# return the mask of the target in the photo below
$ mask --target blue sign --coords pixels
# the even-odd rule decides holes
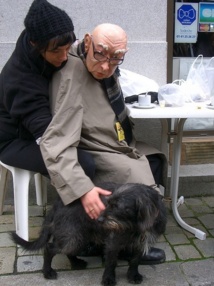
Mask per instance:
[[[175,23],[174,38],[174,42],[177,43],[196,43],[197,39],[198,19],[198,3],[190,3],[192,4],[180,3],[176,2],[175,5]]]
[[[191,25],[196,19],[196,11],[192,5],[188,5],[184,4],[177,10],[177,18],[179,22],[183,25]]]

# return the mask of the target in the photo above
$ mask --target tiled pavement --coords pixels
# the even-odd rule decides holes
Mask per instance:
[[[153,266],[140,266],[138,270],[143,274],[144,278],[142,285],[147,286],[206,286],[214,286],[214,196],[211,197],[207,197],[185,198],[184,204],[179,207],[179,212],[184,220],[194,226],[206,232],[207,236],[206,240],[202,241],[196,238],[191,234],[178,226],[171,213],[170,203],[166,203],[168,210],[168,222],[166,232],[160,239],[156,246],[165,250],[166,254],[166,263]],[[0,285],[9,286],[14,285],[18,286],[31,285],[70,285],[72,286],[91,285],[95,286],[100,284],[103,268],[101,258],[97,257],[89,257],[85,259],[88,261],[88,269],[76,271],[70,269],[68,261],[66,257],[62,255],[58,255],[54,258],[53,267],[58,271],[58,279],[50,281],[43,278],[41,271],[43,259],[41,252],[34,255],[22,252],[9,238],[9,232],[15,229],[14,222],[13,206],[6,204],[4,213],[0,218]],[[35,239],[40,228],[46,208],[31,205],[29,222],[30,226],[30,237]],[[127,262],[119,261],[117,269],[117,286],[129,285],[126,279]]]

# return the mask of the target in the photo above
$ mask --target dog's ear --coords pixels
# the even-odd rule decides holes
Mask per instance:
[[[148,229],[152,227],[158,215],[159,211],[156,207],[152,200],[139,198],[138,197],[136,205],[137,209],[137,214],[138,224],[140,232],[144,232]]]

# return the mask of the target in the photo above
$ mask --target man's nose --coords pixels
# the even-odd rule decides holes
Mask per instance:
[[[103,70],[109,70],[110,66],[110,63],[107,61],[106,61],[101,64],[103,65],[101,65]]]

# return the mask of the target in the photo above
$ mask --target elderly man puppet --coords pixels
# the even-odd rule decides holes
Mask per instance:
[[[127,35],[121,27],[113,24],[105,23],[97,26],[91,34],[87,33],[82,41],[71,48],[66,66],[55,75],[52,84],[52,93],[53,97],[52,108],[54,114],[53,119],[42,138],[40,145],[44,160],[50,175],[52,183],[58,192],[64,204],[69,204],[79,198],[87,214],[93,219],[97,219],[101,211],[105,208],[99,197],[100,194],[109,195],[109,192],[96,186],[99,182],[142,183],[158,189],[156,185],[163,182],[155,182],[153,173],[164,169],[165,156],[155,149],[141,142],[136,142],[132,132],[132,123],[129,118],[118,79],[118,65],[122,64],[125,55],[128,50],[127,45]],[[93,181],[86,175],[78,162],[77,153],[77,146],[93,155],[96,167],[96,173]],[[165,262],[165,254],[163,250],[156,248],[152,248],[147,255],[142,255],[141,264],[153,264]],[[153,166],[145,156],[151,154],[155,154],[158,163]]]

